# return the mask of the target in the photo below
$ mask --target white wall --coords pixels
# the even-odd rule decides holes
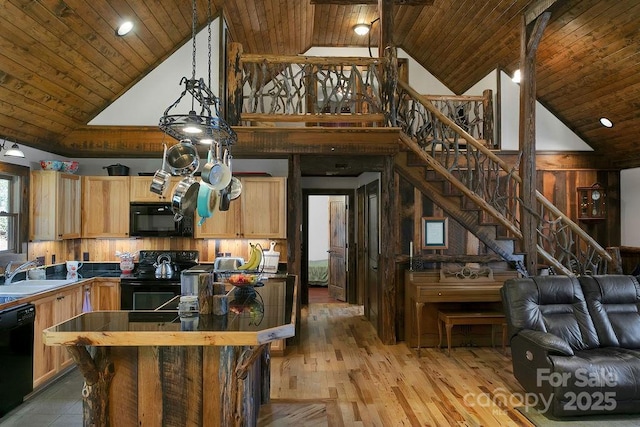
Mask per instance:
[[[157,126],[160,118],[166,109],[177,100],[185,86],[179,84],[182,77],[192,78],[192,38],[185,44],[93,119],[88,125],[126,125]],[[212,39],[211,90],[218,97],[219,93],[220,19],[218,18],[211,24]],[[202,78],[208,85],[208,49],[207,44],[208,32],[206,27],[196,35],[196,79]],[[184,114],[189,113],[191,96],[187,93],[178,106],[171,110],[174,114]]]
[[[594,150],[537,101],[536,103],[536,150],[543,151],[592,151]],[[512,81],[508,75],[501,71],[500,79],[501,85],[501,107],[502,111],[501,122],[501,147],[505,150],[519,150],[519,106],[520,86]]]
[[[310,195],[308,199],[309,201],[308,208],[308,234],[309,244],[308,261],[328,259],[329,241],[329,196],[315,195]]]
[[[625,246],[640,247],[640,227],[638,227],[638,212],[640,212],[640,168],[621,170],[620,200],[621,222],[621,245]]]

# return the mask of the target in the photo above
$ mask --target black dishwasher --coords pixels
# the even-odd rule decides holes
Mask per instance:
[[[31,304],[25,304],[0,311],[0,416],[4,416],[8,412],[23,402],[23,398],[33,390],[33,362],[35,306]]]

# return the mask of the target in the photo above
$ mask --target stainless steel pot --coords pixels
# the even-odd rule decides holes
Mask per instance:
[[[166,160],[169,166],[169,169],[173,175],[180,176],[192,175],[199,168],[199,158],[196,147],[192,144],[190,140],[181,140],[179,143],[174,145],[168,149],[166,156]]]
[[[221,148],[220,144],[216,141],[215,146],[215,156],[211,156],[211,149],[210,152],[210,159],[206,165],[203,168],[201,176],[203,181],[210,185],[215,190],[221,190],[228,186],[231,179],[231,171],[228,165],[222,159],[220,152]]]
[[[242,188],[242,184],[240,180],[236,177],[232,177],[232,179],[230,185],[230,196],[231,200],[234,200],[241,196]]]
[[[171,202],[172,209],[175,221],[179,221],[185,216],[193,214],[197,203],[197,196],[200,184],[191,176],[187,176],[180,181],[175,187],[172,195]]]
[[[162,167],[155,172],[154,176],[150,185],[150,191],[154,193],[159,195],[164,196],[167,190],[169,181],[171,174],[165,170],[166,166],[167,145],[163,143],[164,148],[163,152],[163,156]]]

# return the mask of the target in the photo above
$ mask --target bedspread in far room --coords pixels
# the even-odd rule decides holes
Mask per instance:
[[[316,286],[328,286],[328,258],[323,260],[312,260],[308,261],[308,284]]]

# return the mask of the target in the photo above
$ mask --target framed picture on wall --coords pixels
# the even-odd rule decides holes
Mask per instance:
[[[448,222],[448,218],[436,217],[422,217],[422,249],[447,249]]]

